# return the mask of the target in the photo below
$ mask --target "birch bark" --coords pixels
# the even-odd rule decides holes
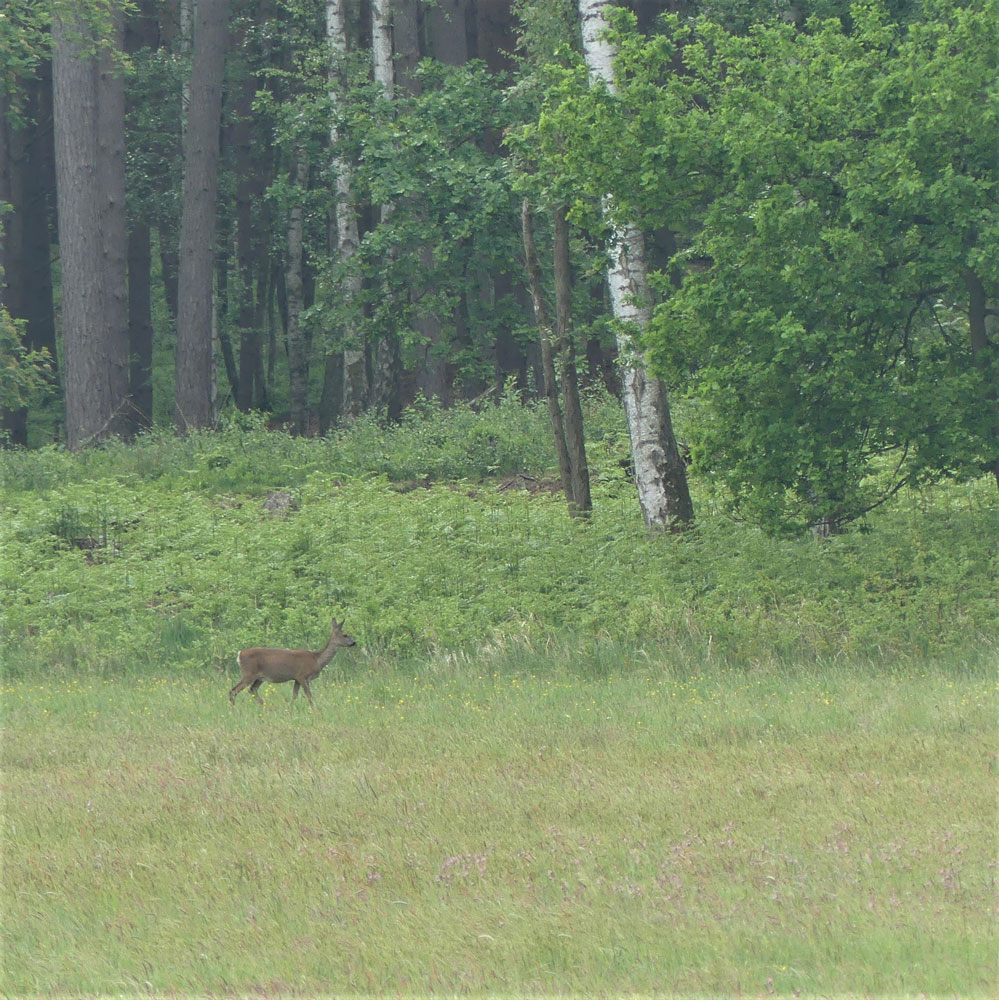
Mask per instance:
[[[398,330],[383,323],[377,334],[371,394],[373,407],[390,420],[397,420],[401,414],[401,346]],[[371,0],[373,78],[386,100],[393,101],[395,93],[393,54],[393,26],[390,0]],[[380,205],[380,222],[385,225],[395,208],[391,201]],[[385,295],[390,303],[393,299],[392,292],[386,286]],[[389,271],[396,255],[389,249]],[[394,309],[389,309],[389,323],[393,322]]]
[[[329,94],[331,109],[330,142],[333,153],[333,167],[335,179],[337,257],[347,273],[342,288],[346,316],[350,316],[361,294],[361,277],[349,271],[349,263],[360,245],[356,209],[352,197],[352,169],[349,161],[339,149],[340,131],[338,118],[346,86],[345,63],[347,52],[347,32],[344,0],[326,0],[326,31],[329,50]],[[353,418],[362,412],[367,402],[368,390],[366,355],[356,320],[348,318],[344,332],[342,414]]]
[[[636,225],[611,221],[613,253],[607,274],[614,316],[617,321],[619,360],[623,399],[628,423],[638,496],[646,525],[653,529],[680,530],[693,520],[693,510],[685,470],[673,432],[667,394],[662,383],[647,372],[644,361],[627,332],[628,326],[640,333],[648,324],[652,309],[643,234]],[[607,10],[613,0],[578,0],[584,54],[591,85],[605,85],[612,94],[615,90],[614,68],[615,48],[607,38]],[[604,211],[610,217],[611,204],[609,196],[604,203]]]

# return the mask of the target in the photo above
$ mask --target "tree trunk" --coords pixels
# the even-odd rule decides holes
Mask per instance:
[[[522,204],[521,219],[526,268],[540,344],[545,393],[561,481],[571,516],[576,508],[573,493],[574,484],[565,434],[563,417],[558,396],[558,387],[551,340],[552,336],[552,327],[543,296],[540,273],[533,231],[533,220],[529,201],[525,198]]]
[[[571,317],[571,274],[569,256],[568,226],[564,206],[558,206],[553,213],[553,236],[557,342],[562,368],[562,390],[565,409],[565,426],[566,444],[569,455],[572,484],[572,513],[576,516],[587,517],[592,509],[588,469],[585,451],[582,410],[579,391]]]
[[[324,436],[335,425],[342,407],[343,369],[343,355],[339,352],[331,352],[325,356],[324,363],[323,388],[319,406],[319,433]]]
[[[260,405],[267,392],[263,380],[256,380],[257,362],[263,349],[264,326],[261,320],[261,305],[253,297],[257,276],[267,265],[267,242],[254,227],[262,224],[260,207],[270,178],[267,144],[253,128],[254,112],[253,103],[260,81],[248,67],[243,67],[235,99],[230,128],[225,133],[235,161],[236,179],[235,206],[236,260],[237,280],[233,283],[235,324],[239,331],[239,356],[237,386],[234,396],[238,408],[245,411]],[[244,47],[252,46],[248,30],[244,30],[235,44]]]
[[[352,197],[352,170],[349,161],[339,149],[340,131],[338,116],[347,84],[343,68],[347,53],[347,35],[344,0],[326,0],[326,24],[330,63],[329,88],[332,119],[330,130],[330,144],[333,152],[336,198],[337,255],[340,263],[346,270],[342,292],[345,319],[343,333],[343,379],[342,414],[351,417],[359,415],[366,407],[368,394],[367,361],[359,327],[353,312],[358,306],[361,290],[361,277],[348,269],[358,248],[359,238],[356,210]]]
[[[393,308],[394,297],[389,288],[385,288],[387,321],[377,332],[371,394],[372,407],[391,421],[397,421],[401,415],[401,344],[394,320],[397,310]],[[371,0],[371,11],[373,76],[375,84],[381,88],[382,96],[389,101],[394,100],[395,92],[392,17],[390,0]],[[385,225],[391,217],[394,207],[391,202],[380,206],[380,224]],[[397,255],[390,248],[388,266],[390,273]]]
[[[442,0],[437,5],[424,7],[423,22],[425,44],[423,54],[449,65],[459,66],[467,64],[469,57],[469,43],[465,7],[462,0]],[[417,379],[419,387],[426,396],[439,399],[444,406],[450,405],[452,398],[452,381],[448,371],[446,357],[450,344],[441,317],[435,313],[422,313],[417,315],[416,328],[426,345],[423,363]],[[425,248],[421,251],[422,263],[425,271],[431,274],[433,265],[433,249]],[[462,330],[466,324],[467,314],[458,315],[457,311],[450,321],[456,330]],[[422,298],[423,289],[417,293]]]
[[[71,450],[125,431],[128,427],[128,341],[126,291],[126,237],[124,191],[124,85],[112,52],[121,51],[121,19],[113,21],[111,47],[100,45],[82,18],[55,19],[53,23],[55,148],[62,285],[62,312],[67,444]]]
[[[179,311],[179,289],[178,285],[179,265],[179,255],[176,248],[179,238],[175,220],[160,219],[157,227],[160,262],[165,302],[169,318],[176,324]]]
[[[440,346],[444,338],[439,315],[420,310],[419,303],[423,289],[413,288],[410,294],[412,302],[417,304],[413,321],[414,332],[423,345],[422,358],[416,365],[415,382],[419,391],[428,398],[438,398],[443,404],[448,404],[450,390],[445,363],[440,354]],[[422,85],[414,73],[422,55],[420,41],[420,20],[417,0],[397,0],[394,4],[393,44],[395,55],[395,69],[397,84],[409,95],[420,95]],[[429,271],[432,265],[432,250],[424,247],[420,252],[422,269]]]
[[[307,432],[308,408],[308,359],[300,320],[304,307],[303,254],[303,201],[308,177],[308,166],[303,149],[298,149],[295,154],[292,166],[292,179],[296,200],[290,207],[287,228],[287,257],[285,275],[287,302],[287,329],[289,368],[291,420],[293,432],[299,436]]]
[[[219,223],[223,227],[218,235],[218,239],[215,272],[215,311],[219,348],[223,362],[228,389],[227,398],[235,402],[238,392],[238,371],[235,354],[229,332],[232,327],[229,288],[229,271],[231,260],[229,249],[231,241],[231,233],[223,215]],[[221,156],[225,156],[224,148]]]
[[[458,66],[464,65],[468,62],[470,54],[469,21],[467,17],[466,0],[439,0],[434,5],[425,7],[424,20],[426,28],[428,54],[442,63]]]
[[[190,88],[191,99],[184,138],[185,164],[180,243],[175,420],[179,430],[213,426],[214,418],[213,285],[217,198],[219,143],[228,0],[198,0]]]
[[[380,88],[384,97],[389,100],[394,99],[393,38],[391,4],[390,0],[371,0],[372,57],[373,63],[373,79]]]
[[[392,38],[394,58],[394,71],[396,82],[406,93],[417,95],[420,90],[419,81],[414,74],[421,56],[420,50],[417,0],[393,0]]]
[[[129,391],[133,409],[133,419],[140,428],[147,429],[152,426],[153,403],[152,380],[153,330],[151,315],[151,251],[149,226],[143,221],[135,220],[132,225],[128,240],[128,260],[129,352],[130,358]]]
[[[681,530],[693,521],[693,509],[684,465],[673,431],[667,394],[663,384],[647,372],[644,363],[627,334],[618,334],[618,343],[623,399],[629,426],[636,483],[646,525],[658,529]],[[652,317],[648,281],[643,255],[643,237],[637,227],[628,226],[619,231],[620,244],[615,251],[616,259],[609,274],[613,312],[617,320],[643,331]]]
[[[151,288],[151,234],[147,205],[142,205],[138,211],[133,212],[129,227],[127,250],[129,358],[129,390],[135,425],[143,430],[151,427],[153,410],[152,371],[153,337]],[[125,50],[131,55],[146,49],[155,49],[158,45],[157,9],[152,0],[144,0],[128,18],[125,27]],[[131,114],[138,110],[134,99],[127,98],[127,113]]]
[[[261,277],[258,283],[257,324],[262,330],[266,322],[267,342],[267,361],[265,373],[262,355],[260,359],[260,368],[257,378],[260,396],[257,408],[263,410],[270,410],[275,378],[275,369],[277,353],[277,328],[275,302],[279,297],[279,288],[282,278],[280,264],[269,267],[266,261],[261,261]]]
[[[628,423],[638,496],[646,525],[653,529],[680,530],[693,520],[693,509],[684,466],[673,433],[667,395],[662,383],[648,374],[643,359],[626,331],[630,327],[640,333],[647,325],[651,316],[651,297],[646,266],[643,235],[636,225],[614,222],[610,200],[605,199],[605,213],[611,221],[613,256],[608,273],[613,313],[617,322],[623,399]],[[614,49],[605,36],[607,25],[606,11],[612,0],[578,0],[582,31],[584,56],[592,85],[604,85],[614,93]]]

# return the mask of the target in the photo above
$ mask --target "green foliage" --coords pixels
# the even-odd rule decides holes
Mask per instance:
[[[480,62],[450,67],[426,59],[417,69],[418,94],[399,92],[388,102],[377,87],[364,82],[352,89],[342,128],[344,148],[355,158],[353,195],[359,204],[391,205],[391,211],[365,234],[348,267],[360,271],[366,281],[361,303],[364,333],[373,342],[387,332],[402,337],[404,347],[425,347],[415,326],[421,316],[441,317],[447,330],[453,327],[450,316],[467,315],[467,327],[436,347],[439,359],[453,363],[466,383],[493,376],[485,360],[499,332],[520,325],[520,308],[511,296],[483,296],[482,275],[506,272],[517,258],[519,243],[518,217],[507,164],[499,154],[499,136],[519,116],[520,104]],[[316,305],[310,310],[309,321],[334,328],[342,324],[340,301],[334,290],[344,276],[344,264],[330,261],[320,274]],[[325,254],[317,246],[313,255],[320,260]]]
[[[12,102],[10,123],[16,126],[22,124],[20,117],[19,80],[30,77],[35,71],[39,61],[46,56],[48,48],[47,30],[50,17],[49,5],[32,1],[6,5],[0,16],[0,95]]]
[[[0,405],[10,408],[19,408],[37,400],[51,383],[51,360],[47,350],[28,350],[23,346],[20,328],[23,324],[12,318],[5,308],[0,304]],[[0,283],[3,277],[0,271]]]
[[[554,91],[534,133],[548,167],[580,191],[580,219],[593,199],[609,192],[620,215],[671,228],[682,250],[657,279],[662,298],[645,340],[658,371],[700,404],[688,435],[695,464],[723,484],[742,513],[773,531],[796,530],[825,518],[843,524],[889,497],[904,484],[976,476],[999,455],[999,429],[994,418],[999,369],[995,344],[973,345],[969,282],[979,281],[990,302],[999,297],[996,143],[999,119],[995,0],[963,5],[934,0],[908,28],[892,22],[881,3],[856,6],[849,22],[812,20],[804,33],[788,25],[758,26],[742,37],[711,23],[667,19],[665,35],[642,38],[626,14],[619,16],[619,97],[585,88],[571,75]]]
[[[113,440],[75,456],[58,447],[0,452],[0,486],[14,491],[43,490],[101,479],[142,480],[170,490],[205,489],[260,493],[268,489],[300,486],[315,474],[340,474],[352,477],[383,475],[395,481],[434,479],[470,479],[523,472],[540,478],[555,464],[545,414],[533,404],[524,405],[515,394],[505,394],[497,403],[475,408],[464,402],[444,410],[437,401],[418,400],[399,425],[389,425],[368,414],[321,439],[298,438],[267,430],[265,414],[231,412],[218,431],[197,432],[180,437],[167,430],[154,430],[127,444]],[[592,432],[596,438],[617,437],[623,419],[616,401],[599,392],[591,398]]]
[[[569,523],[561,499],[544,488],[543,472],[552,465],[544,414],[510,401],[479,413],[463,407],[440,415],[431,406],[390,431],[369,420],[326,440],[290,439],[256,425],[181,439],[161,433],[71,456],[57,449],[0,453],[3,668],[10,675],[43,668],[73,674],[160,671],[164,661],[194,674],[228,663],[236,648],[260,641],[292,646],[319,643],[331,610],[345,615],[364,649],[404,655],[587,636],[599,644],[650,644],[682,663],[709,661],[741,665],[837,661],[905,664],[932,659],[977,662],[997,648],[996,548],[999,514],[986,482],[905,497],[870,522],[870,531],[821,540],[777,541],[711,512],[710,495],[701,493],[701,525],[681,538],[648,539],[622,469],[620,414],[598,399],[589,403],[591,425],[605,428],[593,441],[595,510],[589,526]],[[274,490],[286,494],[276,511],[266,501]],[[435,482],[430,476],[468,477]]]

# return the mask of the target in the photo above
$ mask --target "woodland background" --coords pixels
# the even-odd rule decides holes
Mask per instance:
[[[631,370],[668,391],[681,414],[684,461],[719,485],[739,514],[779,532],[811,525],[834,531],[909,485],[999,472],[995,304],[999,296],[997,0],[894,0],[890,2],[645,0],[626,9],[600,1],[237,0],[15,3],[0,14],[0,200],[4,209],[1,400],[6,441],[19,446],[61,441],[71,449],[173,423],[181,430],[215,426],[226,409],[261,410],[294,434],[318,434],[369,411],[391,422],[417,398],[488,402],[510,384],[525,398],[547,397],[571,509],[586,513],[585,465],[576,382],[627,394]],[[693,517],[665,394],[651,430],[629,411],[633,466],[647,523],[674,526]],[[648,476],[664,480],[665,513],[650,511],[643,494]],[[615,296],[613,271],[626,258],[643,266]],[[653,437],[667,464],[647,466],[635,443]],[[617,61],[595,69],[598,46]]]

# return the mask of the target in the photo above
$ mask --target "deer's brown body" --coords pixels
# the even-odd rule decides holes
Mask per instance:
[[[230,702],[234,704],[235,696],[248,686],[251,694],[260,701],[258,689],[264,681],[275,683],[294,681],[293,701],[298,697],[300,686],[312,706],[313,701],[309,684],[330,661],[339,649],[355,645],[355,639],[343,632],[342,625],[334,619],[329,641],[323,650],[316,651],[258,647],[247,648],[238,653],[237,662],[242,674],[240,681],[229,692]]]

